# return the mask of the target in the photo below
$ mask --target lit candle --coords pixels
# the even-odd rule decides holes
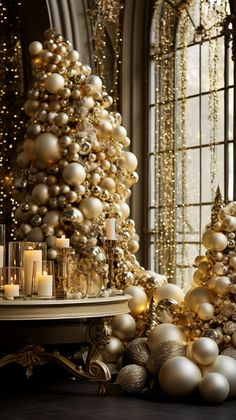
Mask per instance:
[[[42,262],[42,250],[37,250],[29,249],[24,251],[23,258],[24,275],[26,296],[31,296],[32,283],[33,269],[33,262],[36,261]]]
[[[105,223],[106,231],[106,239],[109,240],[116,240],[116,219],[114,218],[108,218],[110,219],[106,219],[106,225]]]
[[[10,284],[6,284],[5,287],[5,295],[7,299],[13,300],[15,296],[16,297],[19,297],[19,287],[18,283],[17,285],[12,283]]]
[[[65,248],[69,248],[70,246],[70,242],[69,238],[65,238],[65,234],[64,236],[63,234],[61,238],[56,238],[55,245],[56,243],[56,248],[60,249]]]
[[[4,246],[2,245],[0,245],[0,267],[3,267],[4,265]]]
[[[52,294],[53,288],[53,275],[48,275],[44,270],[43,274],[38,276],[38,297],[52,297],[53,293]]]

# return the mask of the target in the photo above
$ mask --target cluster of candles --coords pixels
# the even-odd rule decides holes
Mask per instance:
[[[9,242],[9,266],[5,268],[5,225],[0,225],[0,259],[1,285],[2,291],[4,288],[4,298],[11,300],[21,297],[32,297],[33,295],[38,298],[52,298],[54,295],[55,284],[54,271],[54,261],[44,261],[43,249],[39,247],[40,244],[45,246],[45,254],[46,252],[46,243]],[[105,222],[105,230],[106,240],[111,241],[116,241],[116,218],[108,218]],[[56,239],[56,248],[59,250],[70,248],[70,240],[64,236]],[[16,261],[11,261],[11,248],[18,244],[21,249],[20,254],[21,258],[16,267]],[[23,282],[23,288],[21,283],[21,282]]]

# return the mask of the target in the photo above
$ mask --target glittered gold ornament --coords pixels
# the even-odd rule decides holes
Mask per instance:
[[[201,371],[196,364],[186,357],[180,356],[176,356],[169,359],[165,362],[161,368],[159,375],[159,380],[161,388],[168,394],[172,396],[177,398],[186,396],[190,394],[197,389],[202,379]]]
[[[121,340],[127,340],[131,339],[134,335],[136,328],[136,323],[134,318],[129,314],[122,314],[114,316],[112,323],[112,334]]]
[[[221,403],[228,397],[230,388],[227,380],[222,374],[218,373],[208,373],[202,380],[200,384],[199,385],[199,390],[201,395],[206,402],[213,404],[217,404]]]
[[[116,384],[119,385],[122,390],[125,391],[129,393],[137,393],[143,390],[144,390],[145,386],[146,386],[148,377],[146,369],[142,366],[134,364],[129,364],[131,365],[124,366],[118,373],[116,380]]]

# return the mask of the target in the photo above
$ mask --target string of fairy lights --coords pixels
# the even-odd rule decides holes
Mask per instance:
[[[14,222],[14,213],[16,206],[14,195],[14,187],[13,178],[15,154],[18,142],[22,140],[24,125],[22,108],[24,87],[23,82],[22,47],[21,46],[21,24],[19,15],[20,1],[8,0],[10,1],[2,0],[0,3],[0,23],[1,27],[0,38],[0,53],[1,57],[0,64],[0,220],[7,225],[7,234],[13,237],[12,219]],[[8,219],[11,214],[11,220]]]

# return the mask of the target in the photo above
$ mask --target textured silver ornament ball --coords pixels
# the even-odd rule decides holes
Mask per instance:
[[[176,356],[186,356],[187,354],[187,346],[184,344],[173,340],[169,340],[161,343],[152,351],[147,361],[146,367],[148,371],[154,375],[158,375],[162,366],[168,359],[173,357]]]
[[[130,393],[138,393],[144,390],[146,386],[148,377],[145,367],[139,365],[133,364],[131,364],[124,367],[119,371],[117,376],[116,383],[123,391]]]
[[[119,314],[121,315],[117,315],[113,318],[112,325],[112,334],[121,340],[127,340],[131,339],[134,335],[136,328],[136,323],[133,317],[129,314]]]
[[[147,338],[141,337],[133,340],[129,342],[125,348],[125,349],[122,356],[122,362],[123,366],[130,364],[136,364],[142,366],[146,366],[146,364],[150,354],[150,352],[147,346]]]
[[[161,368],[159,375],[159,380],[161,388],[168,394],[172,396],[177,398],[186,396],[190,394],[197,389],[202,379],[201,371],[196,364],[186,357],[180,356],[176,356],[169,359],[165,362]]]
[[[228,397],[230,388],[227,380],[222,374],[218,373],[208,373],[202,380],[200,384],[199,385],[199,389],[200,393],[204,400],[205,400],[209,403],[214,404],[219,404],[221,403]]]

